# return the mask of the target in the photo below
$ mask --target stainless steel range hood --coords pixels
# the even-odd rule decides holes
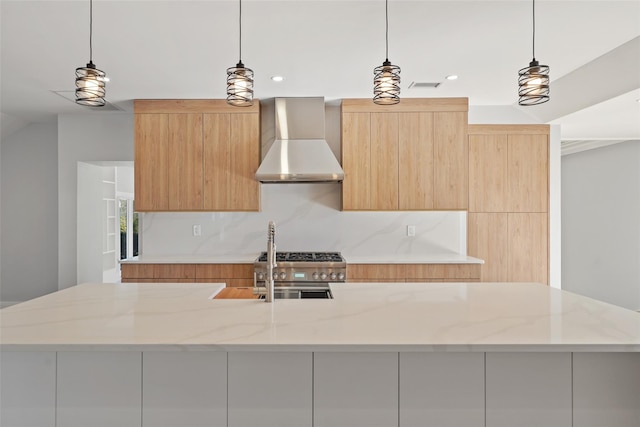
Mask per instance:
[[[291,98],[274,98],[260,101],[262,126],[262,152],[266,153],[255,175],[257,180],[266,183],[340,182],[344,179],[344,173],[325,138],[325,106],[323,97],[293,97]]]

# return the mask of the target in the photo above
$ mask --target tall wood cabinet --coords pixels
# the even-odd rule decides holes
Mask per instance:
[[[402,99],[400,104],[389,106],[374,105],[370,99],[343,99],[342,104],[342,164],[344,173],[342,210],[462,210],[468,207],[468,155],[467,122],[468,98],[418,99]]]
[[[259,165],[259,104],[244,109],[230,106],[223,100],[136,100],[134,104],[135,130],[134,143],[136,211],[258,211],[260,207],[260,189],[254,175]]]
[[[481,281],[531,281],[549,284],[549,222],[548,218],[549,194],[549,125],[469,125],[469,202],[468,225],[468,254],[485,260],[481,273]]]

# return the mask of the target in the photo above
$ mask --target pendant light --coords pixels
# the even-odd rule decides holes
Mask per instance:
[[[549,66],[540,64],[535,58],[535,0],[533,0],[533,58],[528,67],[523,68],[519,70],[519,77],[518,81],[519,89],[518,93],[519,97],[518,105],[525,106],[537,105],[549,101]]]
[[[227,69],[227,103],[234,106],[244,107],[253,105],[253,71],[245,67],[241,60],[242,46],[242,0],[239,0],[239,62],[233,67]]]
[[[400,103],[400,67],[391,64],[388,58],[388,0],[385,0],[385,22],[386,58],[382,65],[374,68],[374,93],[373,102],[382,105],[390,105]]]
[[[77,68],[75,73],[76,77],[75,82],[76,87],[75,91],[76,99],[76,103],[84,106],[97,107],[101,107],[105,105],[105,94],[106,76],[104,72],[96,68],[92,61],[92,0],[90,0],[90,32],[89,37],[90,59],[89,63],[84,67]]]

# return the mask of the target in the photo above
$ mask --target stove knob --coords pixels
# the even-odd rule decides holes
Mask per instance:
[[[315,271],[312,275],[312,277],[314,280],[318,280],[319,278],[319,274],[316,272]]]
[[[342,272],[341,271],[338,275],[338,280],[344,280],[345,278],[345,274]]]
[[[337,274],[335,272],[331,272],[333,273],[330,273],[330,276],[331,280],[336,280]]]
[[[264,280],[264,274],[262,273],[257,273],[257,280],[261,281]]]
[[[327,274],[324,272],[323,271],[320,275],[321,280],[325,280],[327,278]]]
[[[284,280],[285,279],[287,275],[286,276],[286,272],[282,271],[279,276],[281,280]]]
[[[278,273],[274,271],[273,274],[273,279],[276,280],[278,279]]]

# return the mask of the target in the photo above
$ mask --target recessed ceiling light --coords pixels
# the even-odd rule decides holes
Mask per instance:
[[[449,75],[445,78],[448,80],[454,80],[458,79],[458,75]]]
[[[271,77],[271,80],[275,82],[282,82],[284,80],[283,76],[276,75]]]

